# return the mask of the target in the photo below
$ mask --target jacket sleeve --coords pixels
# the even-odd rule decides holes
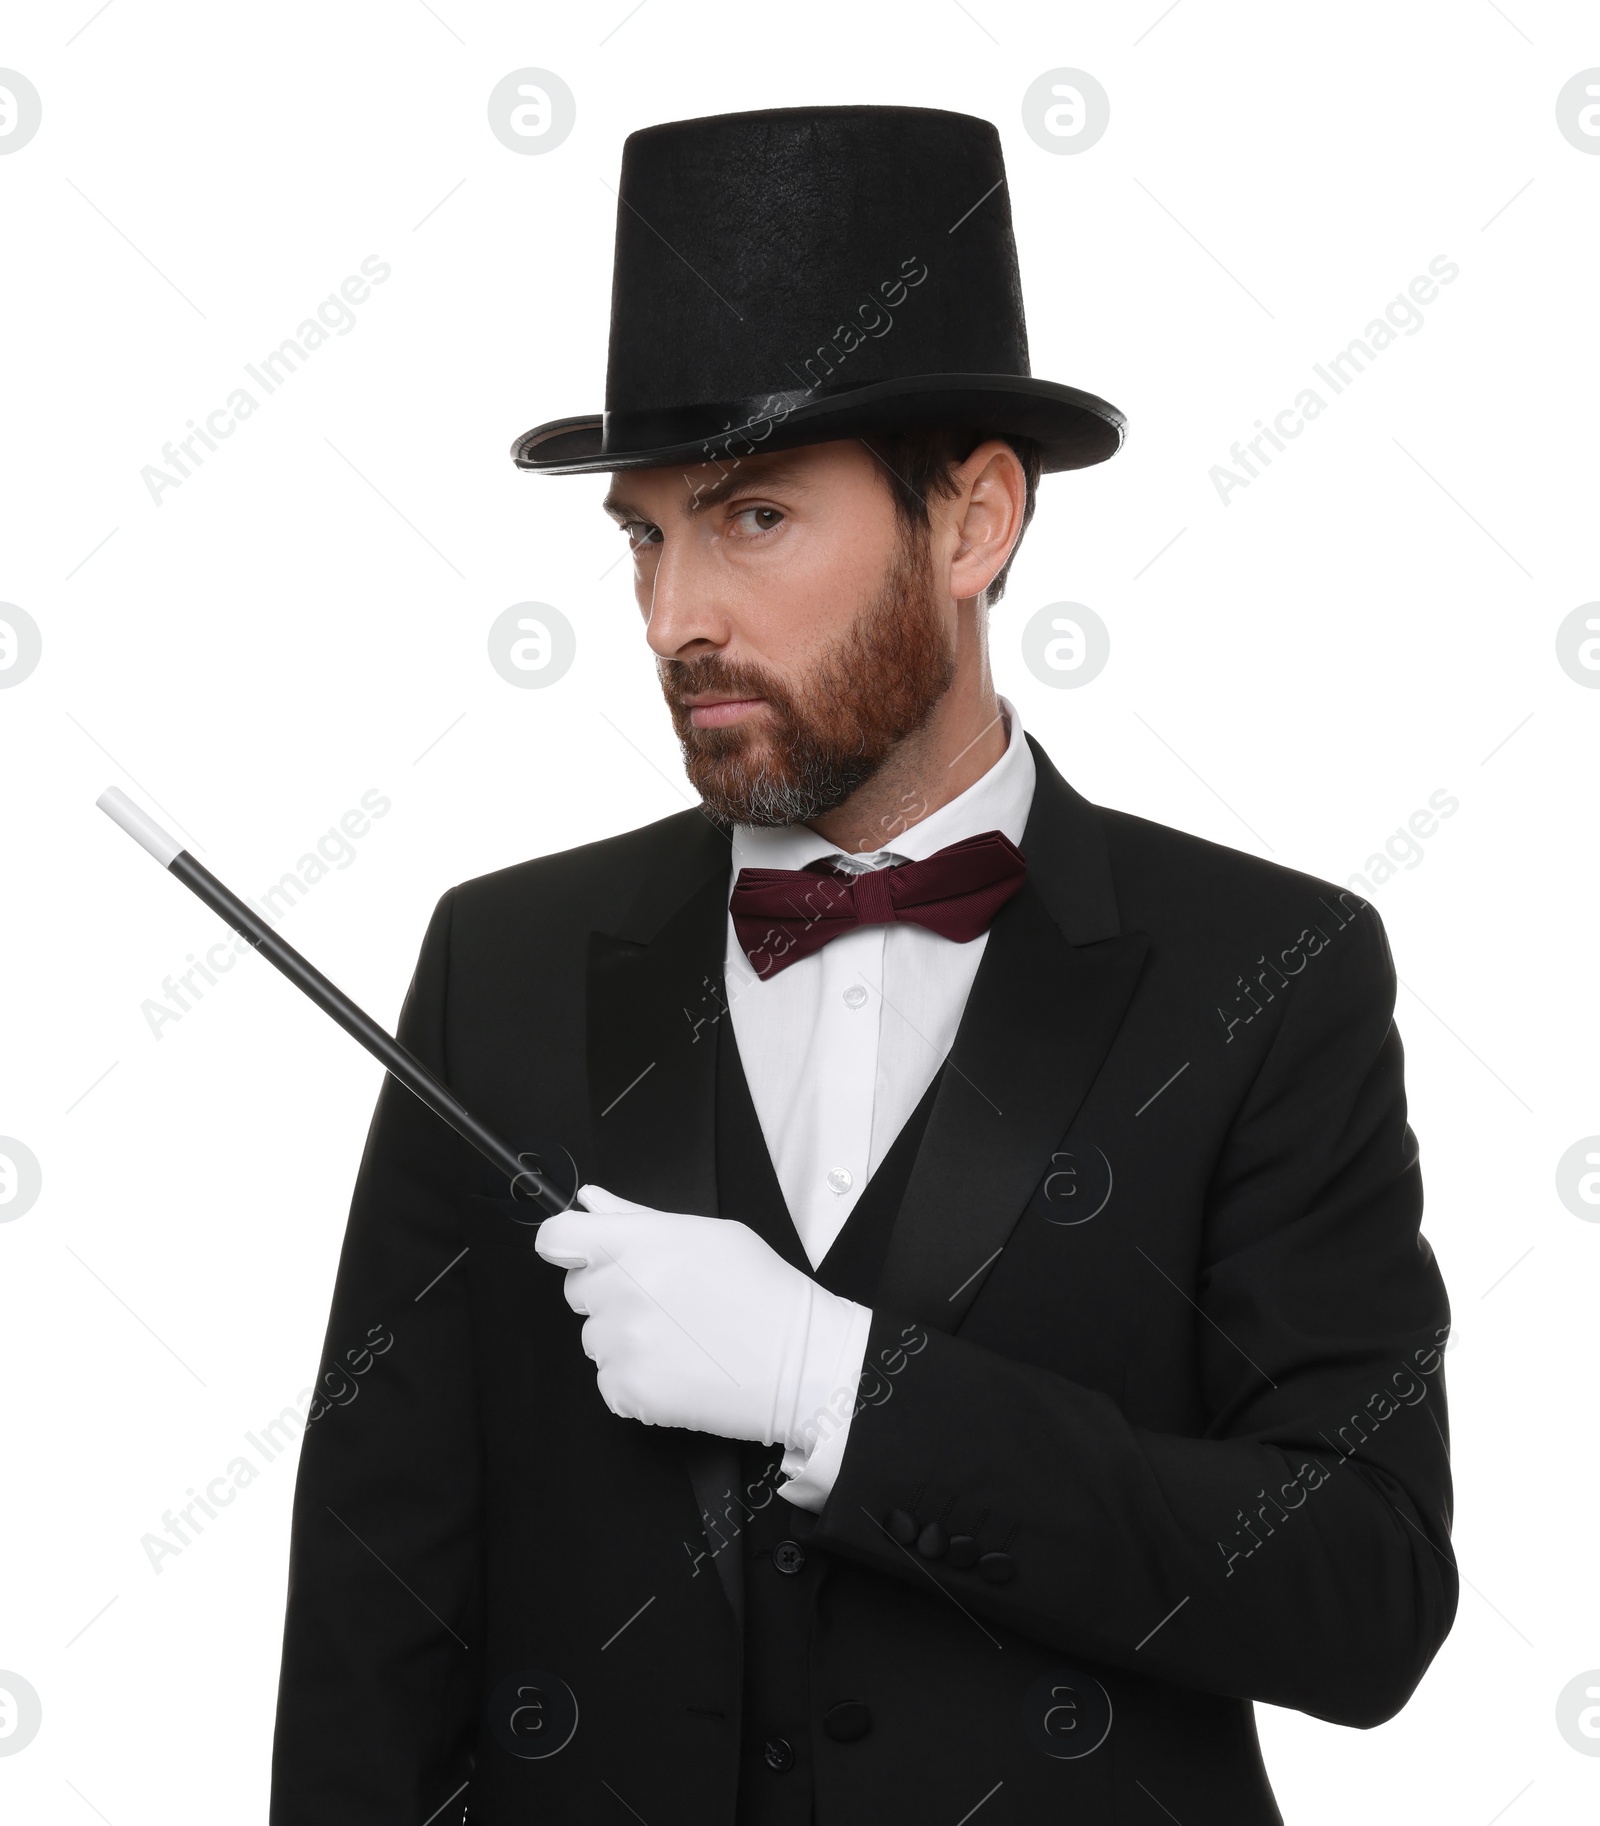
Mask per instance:
[[[927,1587],[931,1576],[967,1609],[1064,1652],[1207,1692],[1264,1701],[1354,1727],[1382,1723],[1405,1704],[1452,1625],[1459,1588],[1449,1541],[1451,1494],[1443,1363],[1450,1307],[1433,1254],[1419,1230],[1422,1196],[1416,1141],[1407,1122],[1401,1042],[1392,1021],[1396,980],[1382,924],[1370,905],[1292,989],[1272,1044],[1225,1137],[1206,1197],[1204,1244],[1194,1286],[1194,1347],[1206,1424],[1197,1437],[1134,1426],[1107,1395],[887,1311],[875,1311],[866,1364],[888,1394],[862,1397],[841,1467],[813,1538],[858,1561]],[[911,1530],[932,1520],[977,1544],[925,1559]]]
[[[292,1518],[287,1602],[272,1768],[271,1826],[383,1826],[429,1818],[468,1781],[483,1640],[479,1518],[482,1476],[459,1207],[461,1144],[453,1131],[393,1079],[385,1077],[356,1182],[332,1299],[322,1363],[302,1445]],[[436,908],[401,1015],[399,1040],[448,1082],[443,1043],[453,889]]]

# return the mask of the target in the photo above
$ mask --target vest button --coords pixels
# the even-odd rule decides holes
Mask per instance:
[[[884,1524],[891,1537],[903,1545],[909,1545],[918,1533],[917,1521],[907,1510],[896,1508],[889,1511],[884,1518]]]
[[[1003,1552],[992,1552],[981,1556],[978,1562],[978,1569],[982,1577],[988,1582],[997,1584],[1011,1581],[1015,1572],[1015,1565],[1012,1556]]]
[[[795,1755],[792,1746],[787,1740],[780,1738],[773,1738],[766,1741],[763,1754],[766,1764],[775,1771],[782,1772],[792,1769],[795,1759]]]
[[[951,1536],[946,1556],[948,1564],[957,1569],[966,1569],[974,1565],[978,1559],[978,1544],[975,1537],[963,1534]]]
[[[798,1543],[792,1540],[784,1540],[776,1545],[772,1553],[773,1564],[780,1573],[797,1574],[805,1564],[805,1553]]]
[[[948,1538],[945,1530],[936,1520],[923,1527],[917,1537],[916,1545],[919,1553],[925,1558],[934,1559],[940,1558],[945,1554],[948,1544]]]
[[[870,1730],[872,1721],[869,1708],[860,1701],[842,1701],[830,1708],[823,1716],[823,1728],[830,1738],[839,1742],[855,1742]]]

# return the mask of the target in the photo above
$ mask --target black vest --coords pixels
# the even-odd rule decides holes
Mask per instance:
[[[744,1683],[737,1826],[813,1826],[812,1719],[828,1734],[850,1740],[871,1729],[869,1709],[849,1695],[812,1694],[808,1675],[810,1636],[819,1592],[834,1556],[809,1544],[816,1516],[774,1495],[742,1517],[742,1533],[726,1551],[743,1551],[745,1600]],[[849,1219],[814,1270],[805,1253],[776,1177],[748,1088],[731,1023],[718,1022],[715,1130],[719,1213],[747,1223],[783,1257],[832,1292],[871,1306],[891,1233],[942,1074],[942,1067],[860,1196]],[[784,1447],[745,1442],[740,1446],[741,1490],[777,1490]]]

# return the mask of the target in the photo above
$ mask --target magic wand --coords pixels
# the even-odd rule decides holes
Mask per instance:
[[[118,788],[109,787],[95,803],[169,871],[383,1064],[386,1070],[507,1176],[513,1196],[535,1205],[547,1215],[582,1206],[571,1198],[563,1200],[531,1162],[535,1156],[518,1153],[473,1115],[437,1077],[303,957]]]

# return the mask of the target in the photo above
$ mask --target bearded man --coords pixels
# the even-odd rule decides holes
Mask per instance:
[[[1122,415],[1091,393],[1031,377],[999,137],[986,121],[916,109],[845,107],[730,115],[643,130],[624,147],[605,414],[543,423],[513,447],[523,469],[610,476],[605,505],[632,548],[635,593],[700,809],[453,887],[437,905],[401,1019],[401,1039],[532,1162],[569,1208],[542,1220],[412,1097],[386,1083],[358,1177],[327,1334],[327,1364],[361,1372],[307,1431],[299,1473],[274,1765],[275,1826],[422,1826],[434,1820],[865,1826],[891,1821],[1279,1823],[1256,1742],[1253,1700],[1370,1727],[1405,1704],[1454,1620],[1441,1275],[1419,1230],[1422,1195],[1393,1013],[1396,978],[1378,913],[1335,885],[1086,801],[1059,774],[991,677],[987,624],[1044,475],[1103,461],[1122,441]]]

